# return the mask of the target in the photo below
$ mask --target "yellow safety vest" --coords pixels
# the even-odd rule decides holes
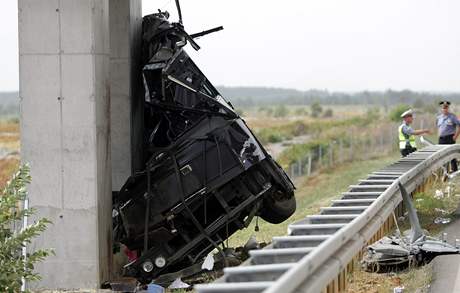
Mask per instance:
[[[406,149],[407,144],[408,144],[412,147],[415,148],[417,147],[416,142],[415,135],[407,135],[402,132],[402,129],[405,124],[403,122],[403,124],[399,126],[398,130],[399,136],[399,148],[402,149]]]

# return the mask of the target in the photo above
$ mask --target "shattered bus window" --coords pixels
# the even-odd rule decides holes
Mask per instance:
[[[200,70],[182,48],[189,42],[195,50],[200,48],[184,30],[182,24],[169,22],[167,11],[144,16],[142,38],[142,80],[144,87],[144,116],[143,134],[146,155],[145,169],[129,178],[119,192],[114,194],[114,236],[116,241],[125,245],[130,252],[132,261],[125,266],[126,274],[147,282],[160,275],[178,271],[201,261],[215,248],[221,251],[220,245],[235,232],[248,226],[252,219],[258,216],[271,223],[280,223],[293,214],[296,207],[293,184],[285,173],[266,151],[243,120]]]

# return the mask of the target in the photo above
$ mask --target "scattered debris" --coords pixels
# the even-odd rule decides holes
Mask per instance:
[[[434,210],[439,213],[444,214],[449,214],[449,212],[443,209],[439,208],[435,208]]]
[[[152,283],[147,286],[147,293],[164,293],[165,291],[165,290],[162,286],[155,284]]]
[[[433,224],[447,224],[451,222],[451,219],[450,218],[436,217],[433,222],[435,223]]]
[[[258,249],[260,249],[260,246],[258,242],[257,241],[256,237],[253,235],[252,234],[246,243],[243,248],[248,252],[251,250]]]
[[[434,197],[438,199],[442,198],[443,196],[444,198],[444,194],[442,190],[436,190],[435,193]]]
[[[182,289],[189,288],[190,286],[190,285],[182,281],[181,278],[177,278],[174,282],[169,285],[168,289]]]
[[[435,256],[443,254],[459,254],[459,247],[451,245],[446,242],[446,233],[443,233],[442,239],[439,239],[427,236],[421,228],[417,214],[410,197],[404,187],[399,182],[399,186],[404,204],[408,211],[408,215],[411,226],[410,230],[402,236],[398,228],[395,236],[386,236],[381,239],[367,248],[367,252],[363,258],[362,263],[364,270],[371,272],[383,272],[413,265],[422,265],[431,261]]]
[[[393,289],[393,293],[403,293],[404,289],[405,289],[404,286],[400,287],[398,287],[400,286],[396,287]]]
[[[208,254],[203,263],[201,267],[202,269],[210,271],[211,270],[214,268],[214,258],[212,253]]]

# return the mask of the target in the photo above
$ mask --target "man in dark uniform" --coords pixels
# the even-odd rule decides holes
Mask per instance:
[[[437,116],[436,123],[438,130],[439,140],[439,144],[455,144],[456,140],[460,133],[460,122],[456,115],[450,112],[449,111],[449,107],[451,103],[448,101],[442,101],[438,104],[441,106],[441,113]],[[454,172],[458,170],[458,165],[456,159],[451,161],[451,171]]]

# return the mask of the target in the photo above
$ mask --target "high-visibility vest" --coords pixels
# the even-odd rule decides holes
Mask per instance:
[[[403,124],[399,126],[398,130],[399,136],[399,148],[402,149],[406,149],[406,145],[407,147],[408,143],[411,147],[416,148],[416,142],[415,135],[407,135],[402,132],[402,129],[405,124],[403,122]]]

